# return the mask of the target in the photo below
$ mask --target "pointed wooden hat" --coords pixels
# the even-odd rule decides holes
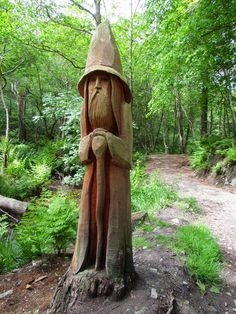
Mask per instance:
[[[104,71],[108,73],[112,74],[120,78],[123,83],[125,95],[126,102],[130,103],[131,99],[131,92],[129,87],[124,77],[119,52],[113,35],[111,29],[110,25],[108,21],[99,24],[93,36],[91,41],[87,59],[85,71],[78,84],[79,93],[84,98],[84,84],[87,76],[95,71]]]

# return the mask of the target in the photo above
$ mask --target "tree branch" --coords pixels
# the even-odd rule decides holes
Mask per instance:
[[[70,0],[72,4],[73,4],[79,8],[79,9],[84,11],[91,15],[95,20],[96,22],[96,18],[95,14],[94,14],[88,9],[83,6],[76,1],[74,0]]]
[[[25,45],[27,45],[39,50],[45,51],[58,54],[59,55],[73,65],[73,67],[79,69],[83,70],[85,68],[83,67],[79,67],[79,66],[75,64],[75,62],[65,55],[60,51],[56,49],[50,48],[50,47],[43,44],[41,45],[43,46],[39,46],[35,44],[31,43],[26,43],[19,39],[19,38],[13,37],[17,40],[21,42]]]
[[[24,63],[25,59],[21,59],[23,60],[11,69],[5,72],[3,72],[3,76],[7,75],[15,71],[16,69],[17,71],[17,67],[18,69],[21,65],[22,64]]]
[[[48,8],[44,8],[46,9],[46,13],[48,17],[53,23],[66,27],[70,28],[79,32],[80,32],[91,35],[92,33],[88,30],[83,29],[75,27],[75,26],[64,23],[61,22],[56,20],[57,19],[53,19],[49,12]]]
[[[232,28],[232,31],[235,25],[236,27],[236,21],[231,21],[233,22],[229,23],[218,25],[212,28],[201,35],[201,37],[204,37],[216,31],[218,31],[222,29]]]

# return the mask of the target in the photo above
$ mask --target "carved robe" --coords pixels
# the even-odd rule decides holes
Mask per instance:
[[[124,97],[122,84],[118,78],[111,76],[111,98],[114,121],[113,133],[107,131],[105,135],[108,147],[104,157],[105,159],[105,204],[103,210],[103,264],[108,274],[115,276],[122,276],[126,273],[134,272],[132,256],[131,229],[130,196],[130,183],[129,174],[132,161],[132,131],[131,106],[124,101]],[[92,128],[89,122],[87,91],[87,82],[84,87],[85,100],[82,107],[81,118],[81,140],[79,150],[79,155],[81,160],[86,166],[82,192],[81,196],[80,215],[76,244],[71,267],[74,272],[78,272],[88,268],[93,268],[96,261],[97,235],[96,206],[97,191],[99,190],[96,174],[96,159],[91,149],[92,135]]]

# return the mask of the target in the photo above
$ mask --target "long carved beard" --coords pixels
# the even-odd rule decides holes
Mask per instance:
[[[96,89],[90,96],[89,99],[88,108],[88,112],[90,124],[93,130],[97,128],[103,128],[111,132],[114,128],[114,118],[111,104],[110,97],[106,91],[100,90],[99,93]]]

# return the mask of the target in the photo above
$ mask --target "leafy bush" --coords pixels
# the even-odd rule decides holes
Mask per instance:
[[[14,148],[10,139],[6,139],[5,137],[1,137],[0,140],[0,169],[2,173],[4,172],[4,168],[8,165],[9,157],[9,156],[11,152]]]
[[[220,174],[222,170],[222,161],[218,161],[220,162],[217,162],[215,166],[212,167],[212,172],[216,174]]]
[[[63,125],[61,129],[64,134],[65,139],[63,149],[64,154],[62,159],[63,163],[63,171],[65,176],[64,179],[64,183],[70,185],[79,185],[82,183],[84,172],[84,168],[79,159],[78,154],[78,150],[80,139],[80,127],[79,123],[80,119],[80,109],[74,107],[74,108],[66,112],[66,121],[64,125]]]
[[[206,148],[204,147],[199,146],[198,150],[194,152],[190,158],[191,166],[195,169],[201,170],[202,169],[207,169],[209,168],[208,153]]]
[[[229,148],[227,151],[226,155],[227,155],[229,162],[231,162],[235,163],[236,161],[236,148]]]
[[[131,172],[131,207],[132,211],[138,211],[143,210],[148,211],[152,211],[159,208],[165,207],[174,202],[177,198],[177,194],[172,187],[162,182],[160,178],[158,173],[154,173],[149,175],[145,174],[144,167],[138,160],[136,166]]]
[[[53,173],[62,166],[62,159],[60,158],[62,141],[49,141],[43,146],[36,149],[30,145],[22,144],[14,146],[14,152],[9,157],[9,163],[4,174],[0,176],[0,193],[3,195],[14,198],[21,199],[34,195],[39,195],[42,188],[48,184]]]
[[[0,272],[1,272],[12,269],[21,265],[22,261],[23,261],[22,256],[22,251],[20,246],[15,239],[15,235],[14,231],[9,231],[9,224],[5,215],[4,215],[0,217]]]
[[[65,248],[75,239],[78,213],[77,204],[70,196],[58,193],[59,194],[52,195],[51,193],[47,192],[39,199],[30,204],[29,211],[25,214],[17,227],[17,239],[23,249],[24,254],[27,258],[31,258],[34,256],[46,253],[53,253],[55,252],[60,253],[61,250]]]
[[[7,234],[8,230],[8,226],[7,217],[6,215],[2,215],[1,217],[0,215],[0,239],[4,239],[2,238]]]
[[[228,138],[208,137],[199,142],[195,142],[195,148],[190,159],[192,167],[197,170],[210,170],[211,167],[214,167],[214,172],[219,174],[220,170],[220,164],[216,165],[212,164],[212,160],[214,160],[214,156],[218,156],[221,160],[226,159],[226,164],[235,163],[236,161],[236,149],[234,146],[234,138]]]

